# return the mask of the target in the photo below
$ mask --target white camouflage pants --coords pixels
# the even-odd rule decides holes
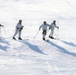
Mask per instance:
[[[21,37],[21,31],[18,30],[20,29],[16,29],[15,33],[13,37],[15,37],[19,32],[19,36],[17,37]]]
[[[42,35],[43,33],[43,37],[44,39],[47,33],[46,29],[45,31],[44,29],[43,31]]]
[[[50,37],[51,35],[53,38],[54,29],[51,29]]]

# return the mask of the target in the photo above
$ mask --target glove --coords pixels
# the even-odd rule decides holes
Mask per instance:
[[[52,27],[51,25],[49,28],[49,31]]]
[[[23,25],[20,29],[22,30],[24,26]]]
[[[50,26],[49,29],[50,31]]]
[[[21,31],[22,30],[24,26],[22,26],[19,31]]]
[[[23,29],[24,26],[20,27]]]
[[[58,27],[57,27],[58,29],[60,28]]]
[[[19,28],[22,30],[23,28],[24,27]]]
[[[18,27],[17,29],[19,29]]]

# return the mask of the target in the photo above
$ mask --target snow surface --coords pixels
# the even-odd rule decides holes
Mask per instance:
[[[0,0],[0,24],[4,25],[4,26],[1,30],[0,36],[2,36],[2,38],[0,41],[0,75],[76,75],[76,37],[76,16],[76,0]],[[49,25],[54,20],[58,21],[57,22],[57,26],[59,26],[59,32],[56,28],[55,30],[54,37],[57,37],[57,33],[58,35],[59,40],[53,40],[48,38],[48,37],[50,33],[49,29],[47,34],[46,39],[49,39],[49,42],[43,41],[42,38],[42,33],[41,29],[35,39],[35,36],[39,30],[39,26],[46,20]],[[19,19],[22,19],[24,27],[23,31],[22,32],[22,36],[23,40],[22,41],[16,40],[16,41],[11,39],[15,31],[15,26]]]

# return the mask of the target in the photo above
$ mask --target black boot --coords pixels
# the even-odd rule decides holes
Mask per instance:
[[[14,40],[17,40],[15,39],[17,38],[13,37]]]
[[[45,38],[42,39],[45,40]]]
[[[22,38],[20,37],[17,39],[22,40]]]
[[[54,39],[54,37],[50,36],[49,37],[49,38]]]

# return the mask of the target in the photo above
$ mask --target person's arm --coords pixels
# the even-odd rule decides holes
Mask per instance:
[[[19,23],[17,23],[16,28],[16,29],[20,29],[21,27]]]
[[[39,31],[43,26],[42,24],[39,28]]]
[[[52,27],[52,24],[50,24],[49,29],[53,28]]]
[[[59,29],[59,27],[55,25],[55,27]]]
[[[48,27],[51,27],[49,26],[51,25],[47,24]]]

